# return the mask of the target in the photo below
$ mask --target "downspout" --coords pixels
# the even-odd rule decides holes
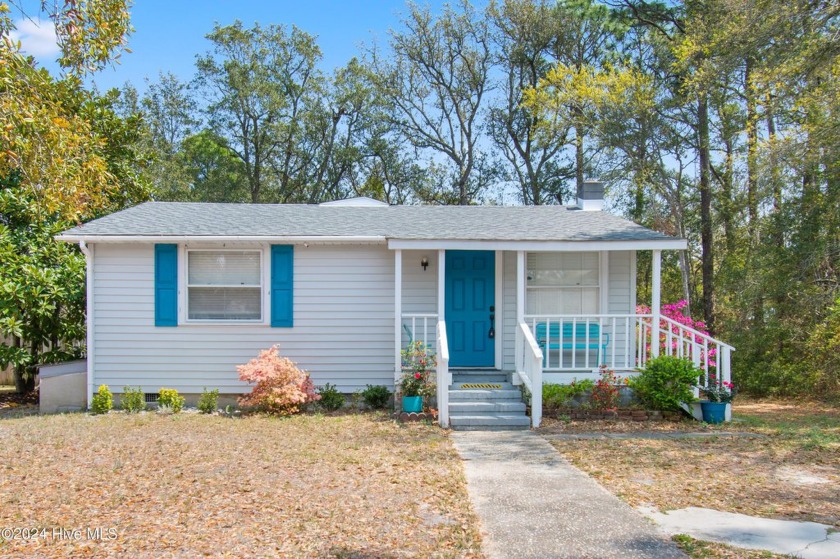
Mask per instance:
[[[93,247],[88,247],[86,240],[81,240],[79,246],[86,259],[86,342],[87,364],[87,407],[89,410],[92,403],[93,393],[94,342],[94,310],[93,296],[94,270]]]

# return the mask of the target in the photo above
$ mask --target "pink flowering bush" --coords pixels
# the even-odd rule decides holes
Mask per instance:
[[[591,391],[590,402],[593,409],[598,410],[612,411],[618,408],[620,401],[620,395],[619,384],[621,383],[614,370],[608,368],[603,365],[599,368],[600,373],[600,377],[595,383]]]
[[[695,330],[701,334],[709,335],[708,330],[704,322],[699,320],[695,321],[689,316],[685,315],[683,311],[688,305],[687,300],[681,300],[675,303],[666,304],[661,307],[661,316],[670,319],[678,324]],[[660,320],[660,348],[664,349],[668,342],[668,332],[670,331],[673,335],[670,341],[672,353],[676,354],[679,343],[679,326],[664,320]],[[707,356],[705,353],[701,354],[701,366],[707,359],[709,367],[716,367],[717,363],[714,358],[717,352],[717,348],[710,348]],[[651,314],[651,308],[643,305],[637,305],[636,314]],[[645,339],[646,349],[649,355],[651,350],[651,331],[647,330]],[[702,344],[702,339],[696,335],[694,340]]]
[[[273,346],[269,349],[261,351],[258,357],[245,364],[237,367],[240,379],[254,385],[253,391],[238,398],[240,405],[253,407],[260,411],[275,415],[286,416],[297,413],[307,404],[320,399],[307,372],[300,369],[290,360],[279,355],[278,346]]]

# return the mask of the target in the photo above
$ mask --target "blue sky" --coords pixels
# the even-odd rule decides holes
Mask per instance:
[[[406,12],[405,0],[364,1],[360,0],[329,1],[325,0],[271,1],[243,0],[210,0],[202,2],[190,2],[175,0],[137,0],[131,10],[134,32],[129,39],[130,53],[124,53],[116,68],[103,70],[92,79],[101,90],[118,87],[129,81],[142,90],[144,77],[155,78],[159,71],[169,71],[186,80],[193,76],[195,55],[207,51],[208,42],[204,37],[216,22],[225,25],[239,19],[248,26],[258,21],[261,25],[275,24],[294,25],[317,37],[324,56],[322,66],[326,71],[341,66],[358,53],[360,44],[387,40],[388,30],[399,26],[400,16]],[[42,22],[39,29],[32,21],[18,20],[19,38],[27,51],[53,72],[57,71],[55,47],[51,48],[50,24]],[[39,2],[28,0],[21,2],[29,16],[36,16]],[[444,4],[443,0],[426,1],[436,12]]]

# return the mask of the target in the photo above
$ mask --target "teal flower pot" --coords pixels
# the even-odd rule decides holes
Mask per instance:
[[[422,407],[423,401],[421,396],[402,396],[402,408],[404,412],[411,413],[418,413],[422,412],[423,406]]]
[[[706,401],[700,403],[704,422],[715,424],[722,423],[725,419],[725,415],[727,403],[721,402],[705,402]]]

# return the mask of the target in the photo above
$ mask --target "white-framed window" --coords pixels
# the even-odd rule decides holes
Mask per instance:
[[[526,314],[537,315],[577,315],[598,314],[600,310],[601,292],[601,261],[599,252],[533,252],[527,254]]]
[[[212,249],[186,249],[186,322],[264,322],[264,298],[265,276],[263,268],[263,250]]]

